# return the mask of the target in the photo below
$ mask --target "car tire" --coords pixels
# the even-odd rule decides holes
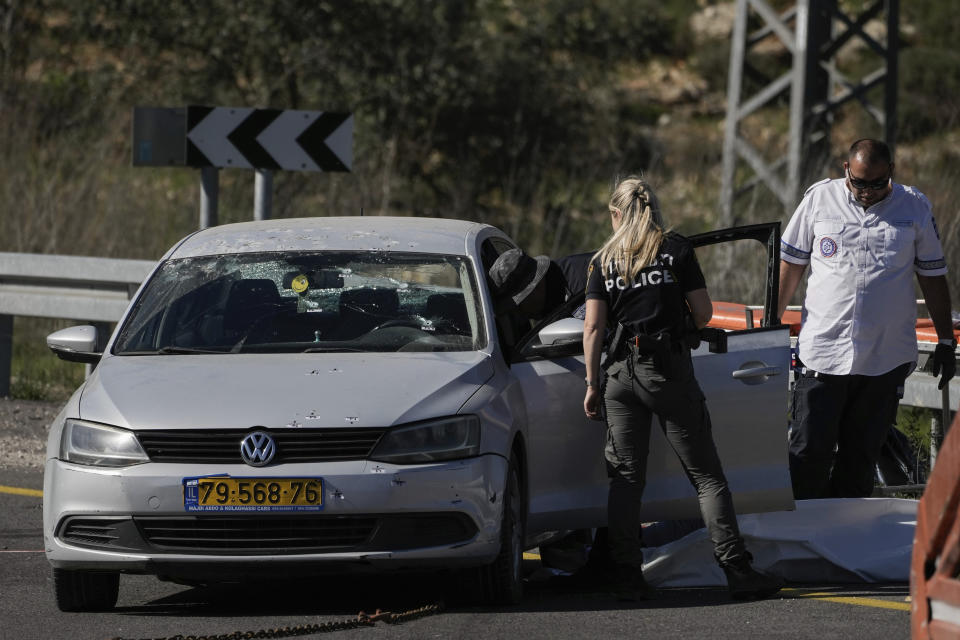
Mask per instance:
[[[519,476],[515,463],[510,461],[503,497],[503,512],[500,530],[501,548],[494,562],[480,569],[480,580],[483,601],[487,604],[501,605],[519,603],[522,596],[522,568],[525,527],[523,497]]]
[[[116,605],[119,589],[119,572],[98,572],[54,569],[54,586],[57,605],[60,610],[66,612],[103,611],[111,609]]]

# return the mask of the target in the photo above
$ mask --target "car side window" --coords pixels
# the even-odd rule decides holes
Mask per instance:
[[[513,359],[511,355],[520,339],[530,329],[530,323],[510,304],[505,304],[501,301],[493,300],[494,310],[499,341],[508,362]],[[492,237],[483,241],[481,245],[481,257],[484,273],[488,273],[490,268],[501,254],[508,250],[516,248],[514,244],[501,237]]]
[[[503,253],[508,250],[516,248],[512,243],[501,237],[490,237],[483,241],[481,245],[481,261],[483,265],[484,272],[487,273],[498,257]]]
[[[689,237],[695,247],[697,259],[705,276],[707,289],[713,304],[713,317],[707,327],[728,331],[748,331],[777,326],[780,322],[774,317],[777,304],[779,272],[779,246],[780,226],[778,222],[756,224],[705,233]]]

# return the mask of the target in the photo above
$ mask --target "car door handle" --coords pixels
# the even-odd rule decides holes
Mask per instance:
[[[781,371],[780,367],[770,366],[765,366],[761,367],[754,367],[735,370],[731,374],[734,379],[747,379],[780,375]]]

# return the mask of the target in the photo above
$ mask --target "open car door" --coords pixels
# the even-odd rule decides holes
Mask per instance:
[[[692,236],[715,308],[739,306],[731,296],[744,296],[762,305],[743,305],[744,319],[743,329],[710,328],[703,333],[707,339],[692,354],[697,378],[706,397],[715,440],[738,514],[795,509],[788,465],[787,413],[790,370],[790,347],[789,326],[779,324],[776,313],[778,299],[780,222],[731,228]],[[660,429],[653,430],[644,502],[657,501],[649,506],[656,519],[699,517],[694,491]],[[708,327],[719,323],[719,316]]]
[[[703,331],[706,338],[692,354],[697,378],[706,396],[712,420],[713,433],[738,513],[790,510],[794,508],[787,458],[787,400],[790,357],[789,328],[774,317],[777,304],[779,269],[779,222],[720,230],[692,237],[712,297],[723,300],[724,293],[762,287],[752,294],[762,296],[763,305],[740,307],[755,318],[741,330],[709,329]],[[605,425],[585,418],[582,407],[585,371],[582,344],[582,320],[570,317],[583,300],[582,292],[555,311],[519,342],[511,368],[524,393],[528,424],[528,488],[531,529],[574,529],[605,525],[607,484],[603,453]],[[660,428],[652,428],[642,520],[652,521],[701,517],[696,494]],[[716,274],[736,281],[713,283]]]

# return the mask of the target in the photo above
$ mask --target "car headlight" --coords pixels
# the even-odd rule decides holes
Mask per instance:
[[[385,433],[369,457],[373,460],[399,464],[432,462],[458,459],[475,456],[479,453],[480,443],[480,424],[477,416],[467,415],[434,420],[396,428]]]
[[[61,439],[60,456],[62,460],[80,464],[104,467],[123,467],[150,462],[148,457],[133,433],[127,430],[83,421],[68,419],[65,423]]]

